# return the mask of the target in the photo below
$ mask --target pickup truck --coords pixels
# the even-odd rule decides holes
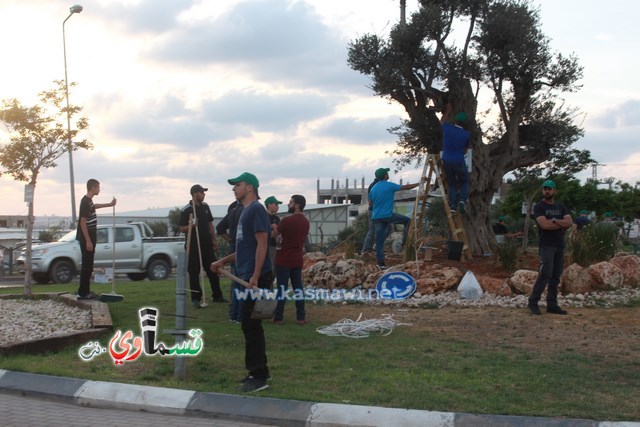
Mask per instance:
[[[167,279],[176,265],[178,254],[184,251],[184,237],[153,237],[152,231],[145,222],[135,222],[115,225],[115,273],[126,273],[131,280],[162,280]],[[81,269],[81,255],[79,243],[76,239],[76,230],[65,235],[56,242],[32,246],[32,279],[39,283],[69,283]],[[95,249],[94,268],[111,268],[113,264],[113,250],[114,230],[112,225],[97,225],[97,241]],[[17,261],[24,264],[26,258],[24,251]]]

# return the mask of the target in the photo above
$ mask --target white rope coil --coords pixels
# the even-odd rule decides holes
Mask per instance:
[[[360,321],[362,317],[362,312],[357,320],[343,319],[331,325],[317,328],[318,333],[329,336],[341,336],[351,338],[364,338],[368,337],[373,333],[377,333],[384,336],[390,335],[396,326],[409,326],[412,324],[402,323],[394,319],[392,315],[383,314],[381,319],[371,319]]]

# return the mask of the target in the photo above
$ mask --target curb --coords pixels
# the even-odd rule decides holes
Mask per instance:
[[[458,413],[326,403],[318,403],[250,396],[232,395],[98,381],[10,371],[0,369],[0,392],[41,398],[90,407],[146,411],[154,413],[194,415],[246,422],[273,424],[280,426],[332,427],[353,426],[366,427],[384,426],[479,427],[502,426],[511,427],[640,427],[640,422],[600,422],[578,419],[559,419],[539,417],[485,415]]]

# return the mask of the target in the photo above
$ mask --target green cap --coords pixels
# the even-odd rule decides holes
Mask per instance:
[[[252,174],[248,172],[245,172],[236,178],[228,179],[228,183],[232,185],[234,185],[240,182],[245,182],[251,185],[255,188],[253,189],[258,189],[259,185],[259,182],[255,175]]]
[[[609,211],[608,211],[604,213],[604,217],[611,217],[613,216],[611,212]]]
[[[556,185],[554,181],[550,180],[547,180],[543,182],[542,187],[548,187],[554,189],[556,189]]]
[[[502,215],[498,217],[498,221],[501,222],[505,221],[505,217],[506,216]]]
[[[276,197],[272,196],[270,196],[264,201],[266,207],[267,206],[270,204],[274,203],[279,204],[277,205],[284,203],[276,199]]]
[[[390,168],[380,168],[376,170],[375,173],[376,178],[381,179],[383,179],[385,176],[390,170]]]
[[[458,112],[454,117],[455,122],[466,123],[468,119],[468,115],[464,112]]]
[[[580,213],[580,215],[585,215],[589,213],[587,210],[581,210]]]

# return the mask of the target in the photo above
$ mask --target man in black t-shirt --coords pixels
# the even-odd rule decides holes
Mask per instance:
[[[77,300],[86,300],[95,299],[96,295],[90,292],[90,279],[93,272],[94,259],[97,236],[97,220],[96,209],[115,206],[117,201],[114,197],[109,204],[94,204],[92,199],[100,193],[100,183],[94,179],[89,179],[86,185],[87,189],[87,193],[81,200],[79,210],[76,238],[79,241],[82,259],[81,273],[77,295]]]
[[[213,302],[227,302],[223,297],[218,274],[211,271],[208,266],[217,259],[215,253],[217,246],[215,230],[213,224],[213,217],[208,204],[204,202],[205,193],[208,189],[198,184],[192,186],[190,191],[192,198],[181,210],[180,223],[181,231],[187,234],[190,226],[194,228],[191,234],[188,259],[188,270],[190,282],[192,306],[196,307],[203,306],[202,295],[199,279],[202,267],[206,271],[211,286]],[[189,223],[190,214],[197,219],[196,224]],[[200,253],[202,258],[201,266]],[[195,205],[195,214],[193,210]]]
[[[534,206],[534,216],[538,225],[539,245],[539,251],[541,262],[539,273],[528,302],[528,310],[535,315],[541,315],[538,304],[545,287],[547,287],[547,313],[566,315],[568,313],[558,306],[557,297],[560,278],[563,271],[564,232],[573,225],[573,221],[566,207],[555,202],[556,184],[551,180],[546,180],[543,184],[543,192],[544,198]]]

